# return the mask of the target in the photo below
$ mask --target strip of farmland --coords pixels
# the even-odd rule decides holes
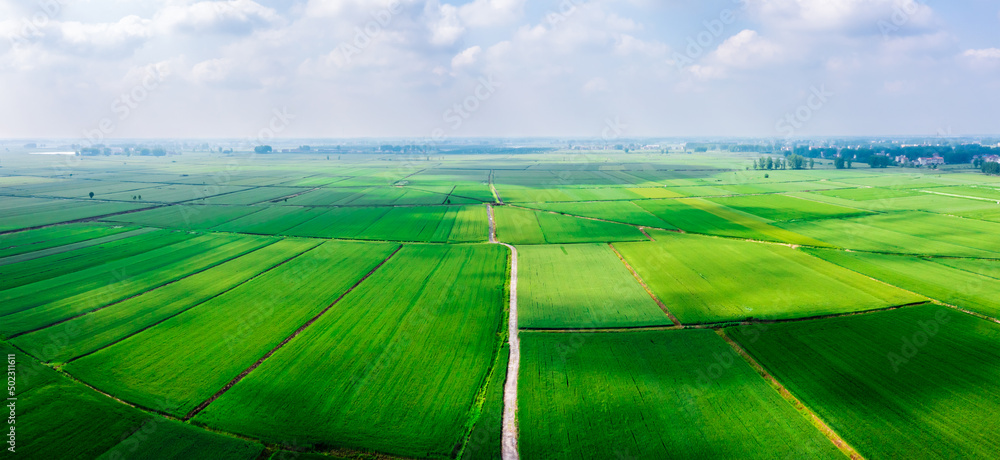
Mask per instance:
[[[842,458],[838,450],[760,378],[752,368],[712,331],[702,330],[612,333],[556,333],[526,332],[522,334],[524,347],[519,416],[521,428],[521,454],[526,458],[574,459],[591,458]]]
[[[67,364],[64,369],[85,381],[111,394],[145,407],[151,407],[164,398],[177,402],[170,414],[182,416],[207,399],[306,322],[327,307],[353,284],[395,250],[398,245],[362,243],[327,242],[284,265],[184,313],[178,315],[142,333]]]
[[[114,343],[196,306],[257,276],[261,273],[320,244],[318,241],[289,239],[280,241],[205,271],[100,310],[57,325],[15,338],[12,342],[19,347],[46,361],[64,362]]]
[[[700,236],[651,231],[657,241],[640,243],[615,243],[616,247],[657,296],[683,324],[698,324],[755,319],[776,320],[811,317],[884,308],[926,301],[923,297],[889,286],[791,248],[779,245],[753,243]]]
[[[995,415],[1000,408],[1000,325],[941,306],[928,305],[885,312],[824,320],[771,325],[762,333],[738,327],[726,331],[779,381],[824,420],[851,445],[867,458],[893,458],[912,457],[915,451],[928,458],[992,458],[1000,448],[1000,430]]]
[[[604,244],[554,246],[525,246],[520,249],[521,263],[518,295],[520,300],[519,323],[522,328],[533,329],[604,328],[668,325],[673,323],[642,288],[610,248]]]
[[[331,310],[194,418],[198,422],[275,442],[296,442],[320,446],[365,449],[416,457],[446,457],[460,450],[471,423],[476,397],[486,380],[500,347],[497,338],[503,323],[506,250],[496,245],[407,246]]]
[[[51,321],[62,320],[132,296],[176,280],[252,250],[265,244],[268,237],[250,237],[231,235],[205,235],[184,240],[133,256],[0,292],[0,296],[6,303],[2,305],[3,316],[8,320],[0,329],[5,334],[18,333],[48,324],[41,316],[52,316]],[[218,250],[219,254],[211,254],[211,250]],[[93,260],[99,260],[98,253]],[[35,320],[43,321],[36,325]]]

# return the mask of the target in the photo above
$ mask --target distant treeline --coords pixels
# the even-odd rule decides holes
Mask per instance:
[[[969,164],[977,156],[997,154],[1000,149],[988,147],[977,144],[967,144],[956,146],[918,146],[894,147],[846,148],[842,149],[834,148],[812,148],[805,146],[795,147],[792,153],[810,158],[833,158],[839,155],[845,157],[852,158],[861,163],[870,163],[871,157],[880,155],[884,155],[893,158],[904,155],[910,162],[920,158],[932,157],[936,155],[942,157],[946,164]]]

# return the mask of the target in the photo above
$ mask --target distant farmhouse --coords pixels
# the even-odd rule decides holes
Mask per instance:
[[[920,166],[937,165],[945,165],[945,161],[943,157],[935,154],[935,155],[931,157],[927,157],[919,158],[914,163]]]

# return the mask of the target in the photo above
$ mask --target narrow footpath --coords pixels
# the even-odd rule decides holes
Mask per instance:
[[[496,227],[493,206],[487,205],[490,232],[489,237],[490,243],[503,245],[511,249],[511,268],[509,318],[508,322],[509,332],[509,356],[507,376],[504,388],[504,407],[502,421],[502,450],[501,454],[503,460],[519,460],[518,443],[517,412],[517,397],[520,354],[517,317],[517,301],[518,253],[514,246],[503,243],[499,243],[496,237]]]

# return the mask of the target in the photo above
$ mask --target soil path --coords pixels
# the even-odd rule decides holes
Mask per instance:
[[[490,227],[489,239],[491,243],[504,245],[511,250],[511,271],[508,326],[509,357],[506,382],[504,388],[504,407],[502,419],[502,448],[501,455],[503,460],[519,460],[518,444],[517,407],[518,374],[519,370],[520,354],[517,315],[518,252],[514,246],[504,243],[499,243],[496,238],[494,214],[492,205],[488,205],[488,212]]]

